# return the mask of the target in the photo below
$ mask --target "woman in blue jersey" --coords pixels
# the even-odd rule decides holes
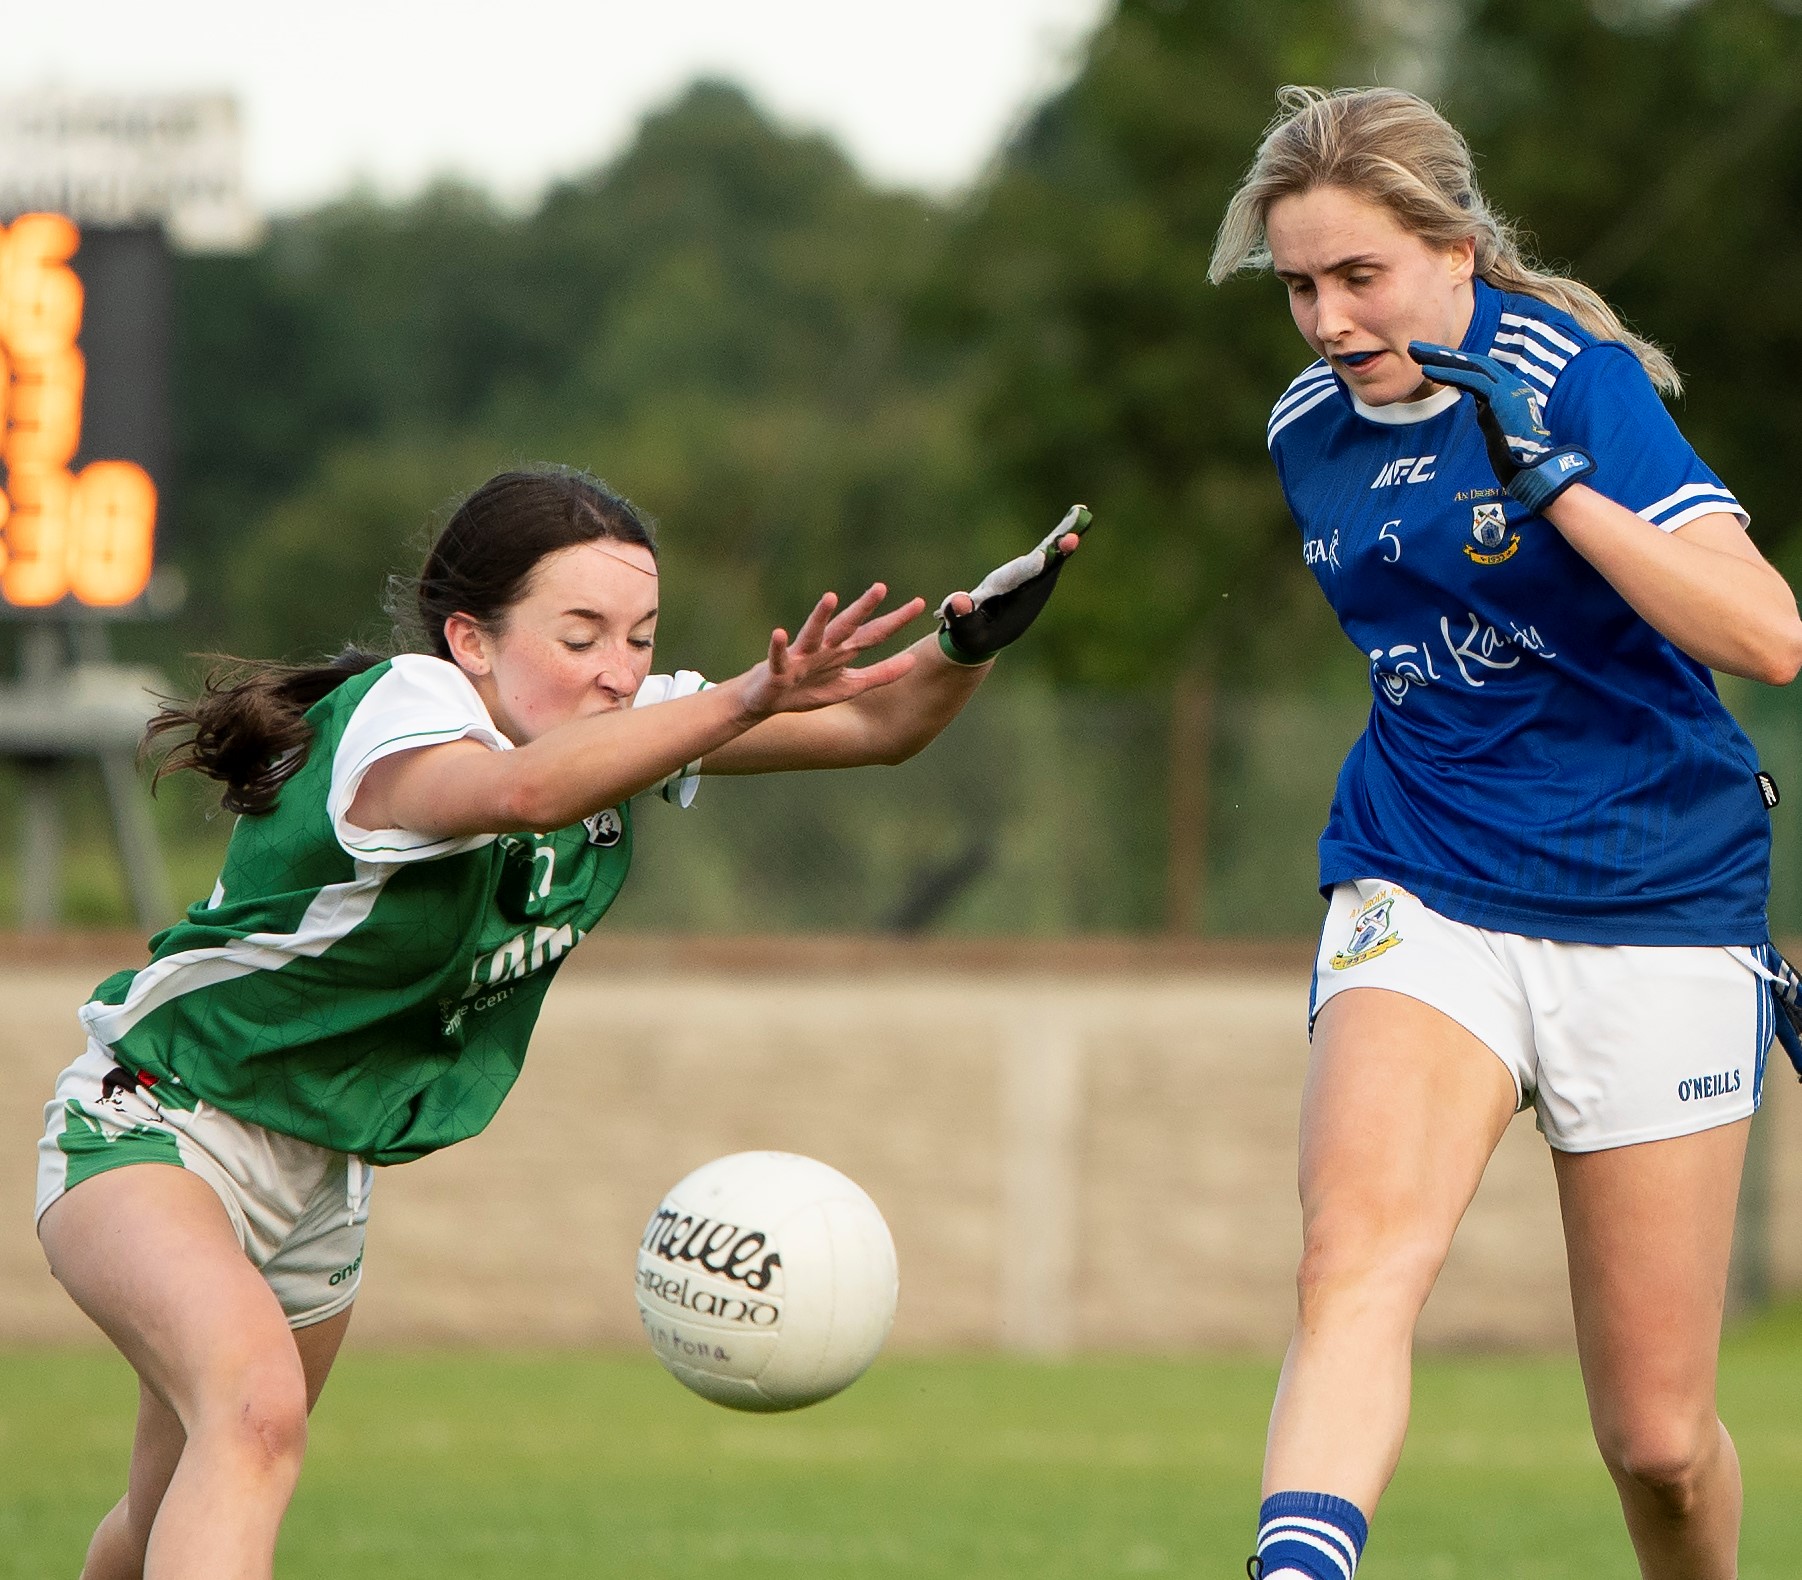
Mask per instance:
[[[101,1523],[86,1558],[85,1580],[234,1580],[271,1574],[277,1531],[298,1475],[308,1412],[332,1366],[359,1286],[371,1164],[404,1162],[481,1130],[516,1077],[541,998],[562,959],[609,907],[629,864],[632,796],[655,788],[686,805],[698,772],[751,773],[901,761],[929,743],[975,692],[996,653],[1032,623],[1088,519],[1079,507],[1036,548],[941,605],[939,633],[863,668],[857,662],[922,612],[918,599],[879,615],[880,584],[841,609],[827,594],[792,637],[776,630],[762,662],[721,684],[649,673],[659,602],[653,534],[632,506],[583,473],[540,469],[502,474],[465,499],[437,539],[416,586],[423,652],[299,669],[268,665],[220,683],[152,728],[187,736],[172,762],[219,778],[238,820],[214,894],[153,941],[150,964],[105,981],[82,1012],[89,1048],[60,1078],[39,1149],[38,1227],[53,1272],[138,1371],[141,1401],[125,1496]]]
[[[1679,388],[1674,367],[1580,283],[1531,269],[1475,185],[1464,139],[1427,104],[1401,91],[1291,89],[1222,222],[1211,274],[1269,266],[1285,286],[1296,325],[1316,357],[1274,406],[1270,449],[1309,564],[1372,674],[1370,723],[1344,764],[1321,845],[1321,886],[1331,901],[1316,968],[1299,1160],[1304,1229],[1298,1318],[1271,1417],[1254,1575],[1349,1580],[1406,1431],[1413,1328],[1489,1157],[1515,1112],[1531,1104],[1553,1151],[1590,1414],[1645,1576],[1726,1580],[1735,1573],[1741,1490],[1733,1444],[1715,1414],[1715,1370],[1738,1178],[1773,1024],[1766,917],[1770,785],[1714,689],[1711,668],[1783,685],[1802,665],[1802,626],[1792,592],[1747,538],[1745,511],[1681,436],[1658,397]]]

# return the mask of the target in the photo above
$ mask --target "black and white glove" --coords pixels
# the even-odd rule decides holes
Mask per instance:
[[[1506,493],[1537,515],[1569,486],[1596,470],[1590,453],[1577,446],[1555,447],[1543,420],[1543,399],[1523,378],[1497,359],[1416,340],[1409,345],[1410,355],[1434,382],[1468,391],[1476,400],[1478,417],[1491,465]]]
[[[1025,633],[1048,601],[1065,561],[1074,550],[1062,548],[1062,540],[1071,535],[1081,538],[1091,523],[1091,512],[1081,504],[1073,506],[1060,522],[1035,548],[990,572],[970,593],[947,596],[938,609],[940,647],[948,658],[961,665],[980,665]],[[952,613],[952,602],[968,596],[973,606],[963,614]]]

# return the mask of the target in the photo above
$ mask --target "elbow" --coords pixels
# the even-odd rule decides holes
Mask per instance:
[[[916,756],[938,736],[938,728],[913,731],[884,743],[871,760],[878,766],[898,766]]]
[[[565,814],[567,809],[554,804],[559,798],[553,795],[551,786],[534,773],[517,771],[510,776],[500,798],[499,811],[507,829],[522,832],[549,833],[574,820]]]
[[[1792,618],[1775,640],[1767,644],[1760,656],[1761,664],[1752,677],[1772,686],[1788,686],[1802,671],[1802,619]]]

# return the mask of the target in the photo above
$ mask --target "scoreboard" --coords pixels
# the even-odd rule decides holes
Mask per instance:
[[[170,441],[167,375],[171,314],[171,268],[160,226],[84,227],[61,212],[27,212],[0,227],[0,615],[129,612],[145,593],[152,576]]]

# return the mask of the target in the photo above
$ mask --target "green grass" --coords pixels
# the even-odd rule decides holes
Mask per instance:
[[[802,1576],[912,1580],[1099,1580],[1119,1576],[1238,1576],[1247,1544],[1273,1369],[1268,1363],[1230,1360],[1115,1360],[1050,1366],[992,1360],[888,1360],[842,1398],[788,1418],[739,1417],[691,1398],[647,1360],[609,1355],[352,1353],[343,1359],[316,1417],[308,1465],[285,1530],[278,1572],[290,1580],[467,1580],[657,1575],[658,1580],[766,1580]],[[1414,1429],[1362,1572],[1377,1580],[1628,1580],[1635,1575],[1609,1483],[1592,1451],[1574,1364],[1565,1358],[1424,1358],[1419,1368]],[[111,1355],[18,1351],[0,1355],[0,1578],[74,1575],[91,1524],[118,1493],[130,1431],[131,1377]],[[1743,1580],[1791,1578],[1802,1533],[1802,1311],[1787,1311],[1736,1333],[1723,1360],[1723,1408],[1741,1447],[1748,1487]]]

